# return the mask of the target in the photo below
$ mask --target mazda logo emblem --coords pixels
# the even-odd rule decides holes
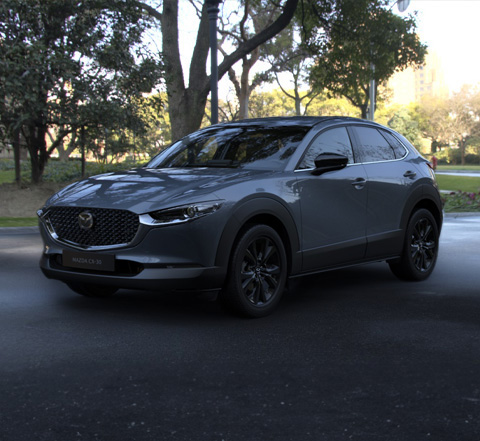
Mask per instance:
[[[89,230],[93,227],[94,221],[93,215],[89,212],[83,212],[79,214],[78,218],[78,222],[81,229],[85,230]]]

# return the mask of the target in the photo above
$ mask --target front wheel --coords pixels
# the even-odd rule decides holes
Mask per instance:
[[[423,280],[429,277],[435,266],[438,254],[439,242],[439,233],[437,224],[432,214],[427,209],[418,209],[412,216],[409,221],[405,235],[403,252],[399,261],[389,263],[391,269],[394,274],[401,279],[417,281]]]
[[[88,297],[105,298],[110,297],[118,291],[118,288],[107,286],[99,285],[84,283],[70,282],[66,284],[70,287],[69,288],[78,294]]]
[[[248,317],[262,317],[271,313],[277,307],[285,288],[287,269],[287,262],[284,244],[277,232],[272,228],[266,225],[255,225],[242,234],[234,246],[229,267],[226,285],[221,294],[220,299],[225,306],[232,311]]]

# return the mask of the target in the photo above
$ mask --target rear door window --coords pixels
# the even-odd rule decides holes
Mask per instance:
[[[354,129],[359,142],[356,162],[369,163],[373,162],[390,161],[396,159],[395,152],[392,146],[387,141],[385,137],[381,135],[377,129],[370,127],[363,127],[355,126]]]

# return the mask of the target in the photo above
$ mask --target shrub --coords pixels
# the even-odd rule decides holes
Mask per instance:
[[[441,197],[444,204],[444,208],[446,212],[473,212],[480,211],[480,192],[476,193],[464,192],[459,191],[457,192],[452,192]]]
[[[465,155],[465,163],[469,165],[480,165],[480,155],[470,153]]]
[[[66,162],[62,162],[57,160],[50,160],[45,169],[43,176],[43,182],[65,183],[81,179],[81,162],[77,160],[71,160]],[[85,172],[86,177],[105,173],[126,170],[139,167],[144,164],[128,160],[121,163],[109,164],[105,164],[93,162],[87,162]],[[30,181],[30,167],[28,166],[24,170],[22,166],[22,179],[26,181]]]
[[[15,169],[15,163],[13,159],[0,159],[0,171],[16,170]],[[25,171],[29,171],[30,169],[30,162],[28,161],[21,161],[21,168],[22,172]]]

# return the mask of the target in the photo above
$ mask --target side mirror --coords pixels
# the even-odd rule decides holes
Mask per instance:
[[[348,161],[348,157],[343,155],[332,153],[322,153],[316,157],[314,162],[316,167],[312,172],[313,175],[319,175],[329,171],[339,170],[347,166]]]

